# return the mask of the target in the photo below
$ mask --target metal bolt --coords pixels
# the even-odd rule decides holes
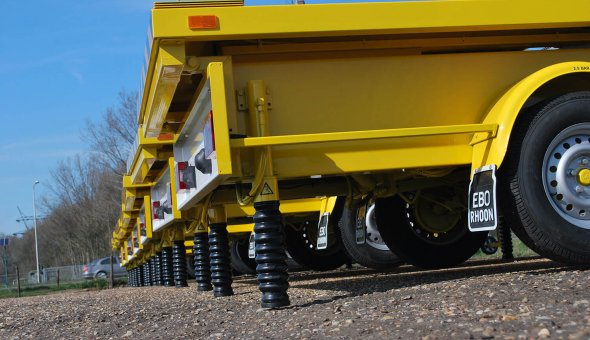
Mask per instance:
[[[568,174],[571,176],[576,176],[577,172],[575,169],[570,169],[569,171],[568,169]]]
[[[581,193],[584,192],[584,188],[583,188],[580,186],[576,186],[575,190],[576,190],[577,193]]]
[[[588,165],[588,159],[584,158],[581,160],[581,164],[584,165]]]

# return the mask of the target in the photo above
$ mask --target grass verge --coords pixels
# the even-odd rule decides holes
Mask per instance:
[[[55,283],[35,285],[29,285],[21,286],[21,297],[29,296],[44,295],[67,290],[92,289],[96,289],[98,290],[108,288],[108,281],[104,280],[84,280],[84,281],[61,283],[58,287]],[[0,288],[0,298],[8,298],[17,297],[18,293],[16,287],[11,287],[9,288]],[[116,279],[115,282],[115,287],[126,284],[126,280]]]

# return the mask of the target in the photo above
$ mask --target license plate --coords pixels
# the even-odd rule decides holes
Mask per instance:
[[[329,213],[325,212],[320,219],[318,226],[317,241],[317,249],[322,250],[327,248],[328,244],[328,229]]]
[[[496,198],[496,178],[495,173],[496,169],[496,165],[486,165],[486,166],[476,169],[469,187],[468,218],[468,224],[469,230],[473,232],[495,230],[498,224],[498,220]]]
[[[255,253],[255,235],[253,231],[250,235],[249,240],[248,252],[248,256],[249,258],[254,259],[256,254]]]
[[[359,208],[356,219],[355,224],[355,237],[356,243],[357,245],[361,245],[366,243],[366,228],[365,223],[366,209],[366,205],[364,205]]]

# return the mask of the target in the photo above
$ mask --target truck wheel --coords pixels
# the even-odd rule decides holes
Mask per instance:
[[[297,263],[305,268],[320,271],[324,271],[333,270],[342,266],[347,262],[347,256],[342,247],[340,237],[335,232],[337,228],[329,226],[328,231],[328,245],[326,249],[320,250],[316,248],[317,234],[317,226],[318,220],[302,222],[297,225],[289,224],[285,225],[286,241],[286,248],[292,259]]]
[[[590,264],[590,180],[590,92],[576,92],[561,96],[533,110],[529,110],[520,122],[514,127],[506,157],[499,173],[499,200],[506,220],[517,236],[533,250],[542,255],[557,261],[575,264]]]
[[[498,249],[497,245],[498,241],[492,236],[487,236],[481,248],[480,248],[483,253],[487,255],[492,255],[496,253]]]
[[[376,224],[374,204],[367,205],[356,199],[352,204],[350,208],[344,206],[342,216],[339,225],[342,242],[346,250],[352,259],[358,263],[368,268],[379,270],[385,270],[395,268],[403,263],[398,256],[391,251],[382,239]],[[356,239],[356,229],[357,223],[363,223],[366,228],[365,244],[357,244]],[[343,205],[345,197],[339,197]]]
[[[242,237],[234,239],[230,247],[231,265],[234,270],[240,273],[245,274],[256,274],[256,265],[255,259],[249,258],[248,254],[249,242],[249,233],[247,238]]]
[[[378,199],[376,203],[376,212],[377,224],[384,241],[394,253],[407,262],[421,268],[435,269],[451,267],[462,263],[471,257],[483,245],[488,233],[484,232],[469,232],[467,225],[467,216],[466,209],[467,189],[462,186],[457,188],[451,187],[427,189],[420,192],[412,205],[408,203],[398,196]]]

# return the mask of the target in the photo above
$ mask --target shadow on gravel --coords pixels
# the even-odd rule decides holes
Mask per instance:
[[[362,269],[344,270],[326,273],[294,274],[290,279],[291,288],[305,289],[343,291],[348,293],[335,296],[328,299],[315,300],[305,304],[286,307],[286,309],[308,307],[314,305],[320,305],[343,299],[376,292],[384,292],[389,290],[462,279],[509,273],[533,275],[547,274],[559,272],[581,270],[588,270],[590,267],[570,266],[535,257],[531,262],[531,258],[525,260],[519,259],[513,262],[491,261],[474,261],[467,263],[460,267],[441,270],[420,270],[410,266],[404,266],[393,272],[377,272],[372,270]],[[309,280],[317,280],[321,282],[309,283]],[[251,283],[257,283],[254,279]]]

